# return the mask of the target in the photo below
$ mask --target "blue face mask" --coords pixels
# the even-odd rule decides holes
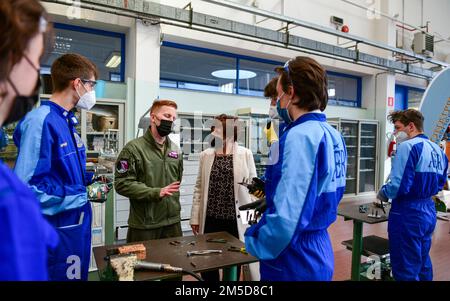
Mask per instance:
[[[277,111],[279,116],[283,119],[286,124],[288,124],[292,122],[292,120],[289,114],[287,107],[289,106],[290,102],[290,100],[286,108],[281,108],[280,105],[280,100],[282,96],[286,93],[283,93],[279,98],[278,96],[277,103]]]
[[[5,132],[1,126],[0,129],[0,151],[4,149],[8,144],[8,138]]]

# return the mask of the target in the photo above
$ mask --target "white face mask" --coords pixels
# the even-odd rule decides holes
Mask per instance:
[[[277,111],[277,107],[275,106],[270,106],[269,113],[269,117],[272,119],[277,119],[279,116]]]
[[[399,131],[396,136],[396,143],[399,144],[409,139],[408,135],[404,132],[403,131]]]
[[[78,102],[76,106],[78,108],[88,110],[92,109],[92,108],[96,103],[96,97],[95,90],[93,90],[86,93],[81,96],[79,94],[77,90],[77,93],[80,97]]]

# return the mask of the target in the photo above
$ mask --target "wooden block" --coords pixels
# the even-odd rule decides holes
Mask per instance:
[[[136,254],[138,260],[145,260],[146,256],[146,249],[144,245],[142,244],[137,244],[133,245],[128,245],[122,246],[118,248],[119,252],[119,254],[128,254],[133,253],[131,254]]]

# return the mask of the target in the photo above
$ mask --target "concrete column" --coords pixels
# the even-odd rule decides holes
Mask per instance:
[[[379,157],[379,181],[380,187],[385,182],[390,172],[391,166],[391,160],[387,156],[388,140],[385,134],[393,132],[393,125],[387,121],[387,117],[390,112],[394,110],[395,84],[395,75],[388,73],[381,73],[375,76],[375,114],[376,118],[379,122],[380,128],[380,140],[379,148],[380,146]]]
[[[130,111],[128,115],[133,121],[127,123],[133,127],[128,133],[136,136],[138,124],[141,117],[150,107],[153,101],[158,98],[159,92],[160,64],[160,25],[143,24],[141,20],[136,20],[136,25],[135,29],[130,31],[130,35],[135,35],[130,41],[135,43],[135,47],[131,47],[134,54],[134,61],[135,70],[130,70],[129,75],[134,76],[128,79],[129,89],[129,99],[133,99],[132,94],[134,94],[134,104],[130,103],[128,107]]]

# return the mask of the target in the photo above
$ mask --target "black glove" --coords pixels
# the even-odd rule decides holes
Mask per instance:
[[[265,197],[265,182],[260,179],[260,178],[255,177],[252,179],[252,183],[247,186],[249,193],[253,195],[259,199]]]
[[[254,202],[240,206],[239,209],[240,210],[242,211],[246,210],[250,210],[254,209],[256,214],[257,214],[261,215],[267,208],[266,200],[265,197]]]
[[[388,199],[384,194],[381,189],[380,190],[377,195],[377,199],[378,199],[383,202],[387,203],[388,201]]]

